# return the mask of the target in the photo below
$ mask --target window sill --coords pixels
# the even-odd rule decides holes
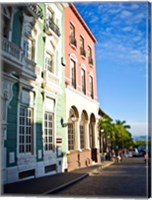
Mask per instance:
[[[86,57],[80,54],[82,59],[85,60],[86,58]]]
[[[76,50],[78,48],[76,46],[70,43],[70,46],[74,49]]]
[[[89,65],[92,69],[94,65],[89,63]]]

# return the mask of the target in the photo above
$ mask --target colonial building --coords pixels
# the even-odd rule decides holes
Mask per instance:
[[[81,167],[87,166],[99,161],[99,150],[98,129],[97,125],[98,121],[98,116],[99,104],[97,99],[96,76],[95,54],[94,47],[96,40],[95,38],[76,9],[73,4],[70,3],[65,9],[65,57],[66,61],[65,72],[66,96],[66,118],[62,122],[67,132],[67,170],[69,171]]]
[[[63,24],[64,12],[64,8],[65,4],[59,3],[41,3],[37,4],[28,4],[24,5],[10,4],[2,4],[2,51],[1,55],[2,65],[2,86],[1,90],[2,104],[2,140],[1,144],[2,154],[2,178],[3,183],[9,183],[33,177],[37,177],[62,172],[67,168],[65,155],[66,149],[65,143],[66,139],[65,129],[63,129],[60,122],[61,118],[65,118],[65,90],[63,48],[64,28]]]

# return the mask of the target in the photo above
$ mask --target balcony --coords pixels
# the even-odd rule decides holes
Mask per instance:
[[[42,74],[43,80],[42,86],[43,88],[48,90],[54,93],[59,93],[60,91],[59,82],[59,78],[55,75],[49,71],[48,70],[44,70]]]
[[[86,52],[84,48],[82,47],[80,47],[80,55],[81,55],[85,57],[86,57]]]
[[[88,60],[89,64],[93,65],[93,58],[92,57],[88,57]]]
[[[4,71],[9,73],[13,71],[14,72],[15,72],[19,75],[23,76],[30,79],[35,79],[36,77],[36,68],[35,70],[36,63],[33,61],[28,59],[27,57],[23,56],[23,51],[16,45],[12,42],[10,41],[6,38],[2,38],[2,58],[4,66]]]
[[[51,29],[59,38],[61,34],[59,28],[53,21],[54,20],[48,19],[46,21],[46,32],[49,34],[51,34],[51,30],[50,32]]]
[[[22,65],[22,51],[18,46],[11,42],[6,38],[3,37],[2,40],[2,55],[6,60],[11,62],[14,63],[18,64],[19,66]]]
[[[39,18],[43,19],[43,15],[42,8],[37,4],[29,4],[28,6],[27,4],[27,9],[28,13],[35,17],[35,18]]]
[[[71,44],[75,47],[77,47],[77,42],[74,36],[70,36],[70,44]]]

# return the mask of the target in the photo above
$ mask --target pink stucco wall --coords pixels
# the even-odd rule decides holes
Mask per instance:
[[[98,100],[97,99],[96,79],[96,75],[95,56],[94,45],[96,41],[94,37],[90,31],[85,25],[83,20],[79,14],[76,10],[76,9],[71,3],[70,6],[66,7],[65,10],[65,56],[66,62],[65,73],[65,77],[66,83],[67,85],[70,79],[70,56],[72,53],[76,56],[77,60],[77,67],[76,71],[77,76],[76,81],[77,79],[77,86],[76,90],[81,91],[81,64],[84,64],[86,68],[86,95],[90,97],[89,73],[93,74],[94,80],[93,78],[94,92],[94,99]],[[77,48],[73,47],[70,43],[70,21],[75,27],[75,36],[77,43]],[[84,39],[84,48],[86,52],[86,57],[80,55],[80,35],[82,35]],[[93,65],[88,64],[88,45],[91,47],[92,51]]]

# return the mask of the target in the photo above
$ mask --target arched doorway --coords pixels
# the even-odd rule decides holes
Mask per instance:
[[[89,132],[90,140],[91,155],[92,160],[96,162],[97,162],[97,148],[95,148],[95,124],[96,122],[95,115],[92,113],[90,116]]]
[[[68,125],[68,150],[71,151],[75,150],[76,146],[76,141],[75,143],[76,137],[76,122],[78,118],[79,117],[77,108],[74,106],[72,106],[69,112]]]
[[[81,114],[81,118],[79,127],[80,129],[80,149],[85,149],[87,145],[87,135],[86,131],[87,133],[87,128],[88,116],[86,111],[84,109]]]

